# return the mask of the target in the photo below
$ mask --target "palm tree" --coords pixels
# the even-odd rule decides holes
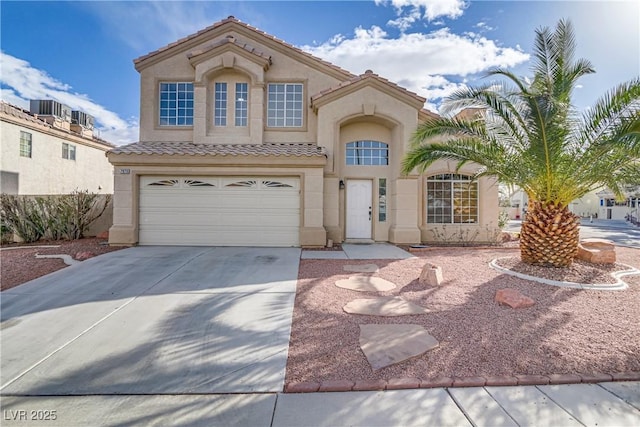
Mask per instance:
[[[487,84],[481,87],[461,89],[444,102],[445,113],[465,108],[480,108],[483,112],[481,119],[431,118],[420,124],[414,134],[411,148],[403,160],[403,173],[408,174],[416,168],[422,173],[439,158],[456,161],[459,168],[470,161],[480,166],[475,177],[494,176],[504,183],[520,187],[528,196],[528,209],[522,225],[520,244],[522,262],[536,265],[560,267],[570,265],[577,254],[579,238],[579,218],[568,210],[569,203],[596,188],[607,186],[618,196],[622,197],[625,184],[637,181],[640,173],[640,77],[619,85],[601,98],[593,107],[579,115],[571,103],[571,96],[579,78],[595,71],[586,59],[574,60],[575,42],[573,27],[569,21],[560,20],[554,31],[544,28],[536,30],[531,80],[518,77],[508,70],[496,69],[487,74],[501,79],[501,83]]]

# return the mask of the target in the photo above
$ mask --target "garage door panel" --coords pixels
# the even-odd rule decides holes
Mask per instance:
[[[299,246],[300,199],[298,178],[246,177],[140,177],[140,217],[139,244],[176,245],[266,246]]]

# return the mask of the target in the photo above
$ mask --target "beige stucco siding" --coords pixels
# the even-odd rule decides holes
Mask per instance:
[[[499,207],[498,187],[497,180],[492,177],[483,177],[478,180],[478,222],[474,224],[428,224],[426,213],[426,180],[429,176],[456,171],[456,162],[438,161],[431,166],[417,181],[421,195],[420,200],[420,219],[421,240],[425,242],[444,241],[463,243],[476,242],[494,242],[499,231],[497,227]],[[474,175],[477,166],[468,163],[455,173]]]
[[[310,110],[309,100],[311,95],[338,84],[339,80],[284,54],[280,51],[234,31],[222,33],[216,40],[210,40],[187,48],[173,56],[162,59],[141,70],[140,102],[140,141],[192,141],[196,143],[283,143],[316,142],[317,130],[317,118]],[[250,88],[249,128],[238,130],[229,125],[226,130],[213,130],[210,122],[213,115],[212,92],[213,82],[219,80],[233,83],[239,78],[248,81]],[[304,88],[303,99],[304,126],[300,128],[276,129],[267,128],[265,124],[267,88],[268,83],[302,83]],[[158,125],[158,84],[164,81],[195,82],[194,93],[194,126],[176,127]],[[261,56],[256,56],[239,47],[233,46],[216,56],[192,63],[189,59],[189,53],[206,50],[218,40],[223,40],[229,35],[251,45]],[[263,69],[264,57],[271,58],[270,65]],[[233,104],[229,98],[228,108],[233,109]]]
[[[271,167],[264,165],[265,161],[252,164],[234,164],[238,159],[223,159],[217,162],[213,161],[208,165],[202,163],[189,165],[185,160],[198,160],[175,155],[165,160],[166,164],[158,165],[152,156],[138,156],[134,157],[120,156],[120,163],[117,158],[112,159],[115,167],[114,224],[110,231],[110,244],[132,245],[138,243],[139,182],[140,176],[147,176],[151,175],[160,177],[183,176],[208,176],[245,177],[249,176],[272,177],[295,177],[300,179],[301,186],[300,244],[304,246],[324,246],[326,242],[326,233],[322,223],[323,201],[323,186],[322,165],[324,160],[313,160],[307,167],[300,163],[287,165],[280,163],[278,167]]]
[[[0,124],[1,146],[1,171],[19,173],[19,194],[30,195],[46,195],[65,194],[77,190],[87,190],[93,193],[113,194],[113,168],[104,154],[110,147],[96,145],[75,135],[43,126],[29,127],[1,120]],[[32,158],[20,156],[20,131],[29,132],[32,136]],[[62,143],[72,144],[76,149],[76,161],[62,158]]]

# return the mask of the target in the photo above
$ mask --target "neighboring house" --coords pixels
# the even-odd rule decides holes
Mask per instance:
[[[31,112],[0,101],[0,136],[1,156],[0,169],[1,173],[0,184],[2,193],[22,195],[51,195],[68,194],[75,190],[87,190],[93,193],[113,194],[113,167],[104,154],[115,146],[93,135],[93,124],[90,116],[53,101],[31,101]]]
[[[596,195],[599,199],[599,209],[598,218],[605,219],[621,220],[624,219],[633,219],[636,223],[640,217],[640,187],[636,188],[630,188],[625,193],[626,198],[623,200],[617,200],[612,192],[607,189],[597,192]]]
[[[583,218],[595,218],[607,220],[622,220],[632,217],[637,220],[640,204],[640,188],[636,189],[629,189],[624,200],[617,200],[612,192],[608,189],[602,189],[591,191],[582,197],[571,202],[569,206],[570,211]],[[522,190],[518,189],[508,198],[511,207],[505,206],[501,208],[509,214],[511,219],[521,219],[523,216],[523,210],[527,205],[527,196]]]
[[[423,109],[425,99],[369,71],[358,76],[324,61],[231,17],[133,61],[141,76],[140,142],[112,149],[107,156],[115,168],[114,220],[109,239],[110,244],[320,246],[348,239],[412,244],[442,238],[443,227],[453,233],[462,231],[480,241],[492,239],[497,223],[498,202],[496,180],[485,178],[471,183],[472,167],[468,165],[457,172],[453,163],[438,162],[424,174],[400,175],[401,161],[418,123],[433,114]]]

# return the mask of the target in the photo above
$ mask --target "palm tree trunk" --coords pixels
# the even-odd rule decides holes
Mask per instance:
[[[522,261],[529,264],[552,267],[569,267],[577,254],[577,248],[579,241],[579,217],[569,211],[568,206],[557,206],[551,203],[543,203],[535,201],[529,201],[528,210],[521,227],[520,243],[521,257]]]

